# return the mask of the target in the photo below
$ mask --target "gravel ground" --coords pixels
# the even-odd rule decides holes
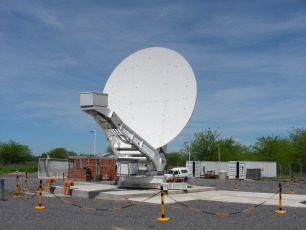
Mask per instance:
[[[38,205],[38,195],[31,200],[14,198],[12,197],[16,188],[16,176],[0,175],[0,178],[5,179],[5,197],[6,201],[0,201],[0,229],[80,229],[222,229],[306,229],[306,208],[284,208],[288,213],[284,215],[276,214],[273,211],[278,210],[277,206],[262,205],[251,211],[227,216],[222,216],[200,213],[189,209],[177,203],[165,205],[165,215],[172,219],[168,222],[159,222],[155,219],[161,216],[161,209],[160,205],[144,203],[119,210],[109,211],[101,211],[87,210],[66,204],[59,199],[50,195],[42,197],[42,205],[47,207],[45,210],[35,210],[34,207]],[[183,203],[189,206],[197,209],[215,213],[228,213],[237,212],[253,207],[249,204],[244,204],[204,201],[191,201]],[[131,204],[130,201],[114,201],[95,199],[85,199],[81,198],[65,197],[66,200],[77,205],[95,208],[104,208],[108,209],[112,208],[121,207]],[[278,181],[266,181],[238,181],[238,187],[240,191],[273,192],[277,191]],[[213,186],[221,190],[233,190],[234,183],[230,181],[196,179],[192,179],[189,183],[204,186]],[[290,192],[290,183],[282,181],[284,192]],[[297,194],[301,194],[305,195],[306,191],[295,185],[294,190]],[[30,181],[28,181],[28,188],[36,191],[37,185]],[[21,188],[23,186],[24,179],[20,177]],[[306,188],[306,183],[301,181],[300,185]],[[33,180],[38,184],[38,179]],[[36,175],[29,175],[32,177]]]
[[[279,181],[282,185],[282,189],[283,193],[286,193],[291,191],[291,184],[290,180],[284,180],[280,181],[272,180],[238,180],[237,183],[237,187],[239,191],[252,192],[260,192],[273,193],[278,192]],[[232,191],[235,187],[235,181],[233,180],[229,180],[223,181],[225,180],[206,179],[202,179],[192,178],[189,183],[192,184],[203,186],[210,186],[214,187],[219,190],[225,190]],[[297,183],[298,184],[294,183],[294,190],[297,194],[306,195],[306,181],[296,181]]]

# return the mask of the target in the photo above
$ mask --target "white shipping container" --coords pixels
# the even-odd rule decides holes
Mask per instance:
[[[241,179],[245,179],[246,177],[246,171],[247,171],[245,166],[245,162],[243,161],[232,161],[228,162],[228,171],[229,179],[236,179],[234,178]]]
[[[208,171],[215,171],[215,174],[218,174],[219,171],[222,170],[226,171],[228,175],[228,170],[227,168],[228,162],[209,161],[202,161],[201,164],[201,175],[203,175]]]
[[[276,162],[268,162],[250,161],[245,161],[246,169],[261,169],[261,177],[276,177],[277,175],[277,166]]]
[[[195,172],[195,176],[196,178],[200,178],[200,161],[195,161],[194,166],[195,167],[195,171],[193,172]]]
[[[201,167],[200,161],[188,161],[186,162],[186,166],[188,169],[190,173],[191,171],[191,177],[201,178],[200,177],[201,169],[200,165]]]
[[[227,171],[227,175],[229,179],[235,179],[235,177],[239,178],[240,179],[246,179],[247,171],[247,169],[261,169],[261,176],[262,178],[267,177],[276,177],[277,175],[277,166],[276,162],[270,162],[248,161],[231,161],[227,162],[209,161],[202,161],[198,164],[200,164],[200,175],[204,175],[207,171],[215,171],[216,175],[221,170]],[[187,161],[186,163],[186,167],[188,167],[191,172],[193,172],[193,168],[195,164],[193,161]],[[196,170],[198,171],[198,167],[196,167],[197,169]],[[193,177],[196,175],[192,175]]]

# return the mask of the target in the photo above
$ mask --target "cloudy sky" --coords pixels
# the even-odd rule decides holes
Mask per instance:
[[[173,49],[185,57],[193,68],[197,80],[198,96],[195,111],[189,123],[180,135],[167,146],[169,151],[179,150],[185,142],[193,139],[193,133],[210,128],[220,130],[223,137],[231,136],[243,144],[253,144],[257,137],[266,136],[272,134],[286,136],[291,127],[302,128],[306,126],[306,0],[211,1],[196,0],[138,0],[87,1],[69,0],[45,1],[41,0],[33,1],[0,0],[0,141],[5,142],[11,139],[29,146],[35,156],[57,147],[63,147],[78,153],[93,153],[93,143],[94,137],[90,130],[97,130],[97,153],[103,153],[108,145],[105,135],[91,117],[80,110],[79,93],[86,91],[102,91],[109,76],[119,63],[129,55],[143,48],[158,46]]]

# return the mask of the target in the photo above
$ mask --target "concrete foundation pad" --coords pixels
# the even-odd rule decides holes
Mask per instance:
[[[279,206],[279,197],[278,193],[267,193],[251,192],[231,191],[217,190],[213,187],[197,186],[188,186],[188,189],[178,189],[165,191],[164,200],[165,204],[175,203],[174,199],[181,202],[185,202],[195,200],[217,201],[222,202],[257,204],[264,203],[266,205],[272,205]],[[115,185],[103,183],[98,183],[78,182],[71,189],[71,196],[76,197],[91,199],[121,200],[142,201],[155,194],[159,193],[160,190],[156,189],[127,189],[119,188]],[[282,207],[297,207],[306,208],[306,195],[288,194],[282,194]],[[62,196],[68,196],[66,195],[62,195],[63,186],[53,186],[51,190],[57,195]],[[158,195],[144,202],[159,204],[161,203],[161,197]]]
[[[71,188],[71,194],[73,197],[77,197],[93,199],[107,199],[111,200],[128,199],[141,197],[145,197],[147,198],[151,196],[160,192],[160,189],[129,189],[119,188],[115,185],[108,184],[94,183],[90,183],[83,182],[77,183]],[[211,191],[216,189],[212,187],[196,186],[189,186],[185,189],[175,189],[166,191],[164,192],[169,194],[169,195],[190,193],[194,193],[206,191]],[[51,190],[54,194],[58,195],[62,195],[63,187],[61,186],[52,186]]]
[[[272,205],[279,206],[279,194],[267,193],[241,192],[233,191],[225,191],[219,190],[217,191],[210,191],[193,193],[187,194],[189,195],[183,194],[176,194],[169,197],[165,194],[164,201],[165,204],[174,203],[177,201],[181,202],[185,202],[195,200],[217,201],[222,202],[240,203],[253,204],[259,204],[265,202],[264,205]],[[286,194],[282,194],[282,207],[295,207],[306,208],[306,195]],[[154,197],[149,200],[144,202],[159,204],[161,202],[159,197]],[[137,198],[131,198],[130,200],[139,202],[145,199],[145,197],[141,197]],[[172,200],[175,199],[176,201]]]

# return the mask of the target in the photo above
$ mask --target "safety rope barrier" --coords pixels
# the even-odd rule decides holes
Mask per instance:
[[[306,188],[305,188],[300,185],[301,184],[296,181],[295,184],[299,187],[304,190],[306,190]]]
[[[276,186],[271,186],[268,188],[257,188],[253,186],[248,185],[246,182],[234,179],[231,179],[227,180],[221,183],[215,184],[208,184],[204,186],[216,186],[218,188],[227,183],[234,182],[235,182],[235,189],[238,189],[234,191],[239,191],[238,187],[236,187],[238,183],[239,182],[240,182],[244,185],[254,190],[265,191],[274,190],[272,189],[276,189],[278,188],[277,184]],[[191,185],[197,186],[199,185],[192,184]]]
[[[120,210],[126,208],[127,208],[138,205],[160,194],[160,190],[159,192],[141,201],[134,203],[132,203],[122,207],[112,208],[92,208],[79,205],[73,203],[66,200],[61,197],[60,197],[55,194],[50,192],[50,190],[48,189],[43,185],[42,186],[46,191],[51,193],[52,195],[57,198],[63,202],[72,206],[88,210],[101,211],[111,211]],[[34,183],[37,183],[33,181],[31,181]],[[31,180],[30,177],[29,180]]]
[[[257,188],[253,186],[248,185],[246,182],[242,181],[241,182],[242,184],[254,190],[267,191],[277,188],[279,187],[277,186],[271,186],[268,188]]]
[[[253,210],[258,207],[262,205],[272,199],[275,195],[279,193],[278,191],[271,196],[262,202],[251,207],[247,209],[240,211],[225,213],[219,213],[202,210],[192,207],[186,204],[175,199],[169,195],[167,194],[163,194],[179,204],[191,210],[206,214],[212,215],[225,216],[243,213]],[[50,193],[54,196],[66,204],[79,208],[86,209],[84,210],[103,211],[111,211],[120,210],[138,205],[162,193],[159,190],[157,193],[141,201],[134,203],[132,203],[122,207],[112,208],[92,208],[72,203],[53,193]],[[267,189],[256,188],[247,184],[246,182],[242,181],[242,184],[253,189],[262,190],[269,190],[274,188],[276,186],[271,186],[271,187]],[[216,185],[223,185],[223,184],[235,181],[236,180],[228,180],[224,182]],[[35,193],[31,198],[29,197],[24,199],[31,199],[35,196],[38,191],[37,189]],[[37,183],[30,178],[27,178],[33,183],[38,185],[38,183]],[[48,192],[50,192],[50,190],[46,188],[46,187],[42,185],[43,188]],[[304,188],[296,182],[295,182],[299,187]],[[23,194],[23,193],[19,188],[20,194],[24,195]]]
[[[204,186],[221,186],[227,183],[235,181],[231,179],[229,180],[225,180],[224,182],[216,184],[205,184]],[[189,183],[190,185],[195,186],[200,186],[196,184]],[[201,185],[202,186],[204,185]]]
[[[75,204],[68,201],[54,194],[53,195],[57,198],[61,200],[61,201],[65,203],[73,206],[76,207],[88,210],[101,211],[111,211],[120,210],[125,208],[129,208],[130,207],[135,206],[144,202],[160,194],[160,190],[159,192],[143,200],[136,203],[133,203],[125,206],[114,208],[92,208]]]
[[[39,185],[38,187],[34,194],[33,195],[28,197],[26,196],[24,191],[19,189],[20,194],[22,195],[21,198],[26,199],[33,199],[37,194],[39,190]]]
[[[269,201],[271,199],[277,194],[277,192],[271,196],[261,203],[254,206],[250,208],[240,211],[228,213],[218,213],[210,212],[202,210],[197,209],[187,205],[179,201],[178,201],[172,197],[166,194],[165,195],[174,201],[187,208],[191,210],[206,214],[222,216],[226,216],[231,215],[243,213],[253,210],[258,207]]]
[[[225,180],[227,181],[217,184],[215,185],[217,186],[221,186],[227,183],[235,181],[233,180]]]

